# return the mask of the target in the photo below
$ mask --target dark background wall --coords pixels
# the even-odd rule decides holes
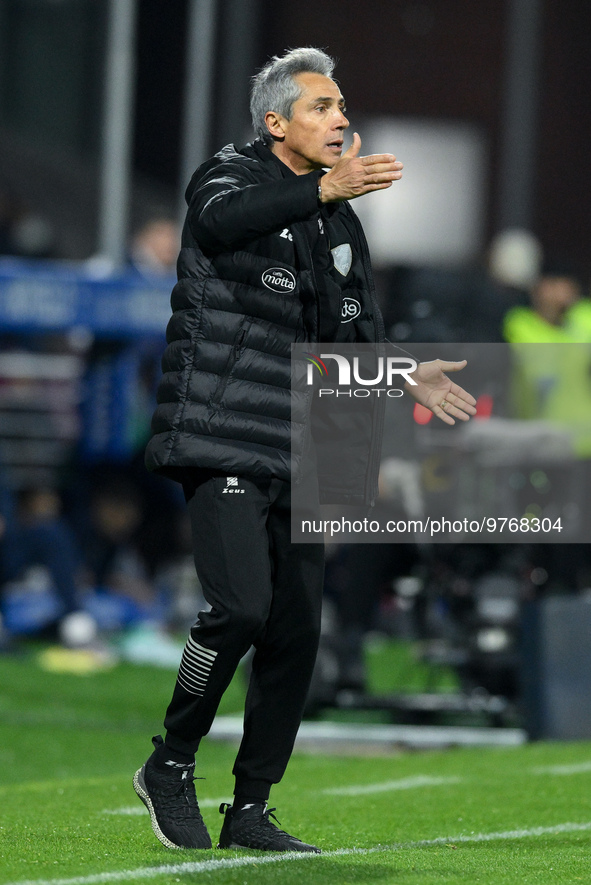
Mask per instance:
[[[488,168],[485,211],[488,237],[500,226],[500,191],[507,177],[502,158],[508,23],[512,0],[376,0],[362,5],[352,0],[299,0],[296,5],[273,0],[218,0],[213,111],[209,150],[248,137],[247,77],[271,55],[297,45],[320,45],[339,59],[337,74],[347,99],[351,121],[362,133],[365,115],[383,115],[469,122],[478,125],[488,144]],[[2,0],[0,7],[0,146],[4,154],[0,178],[13,180],[29,200],[47,193],[42,211],[55,206],[54,191],[75,193],[78,206],[84,201],[84,236],[70,257],[84,257],[79,252],[93,243],[96,199],[107,0]],[[529,0],[540,5],[542,19],[535,147],[531,159],[534,183],[532,227],[548,251],[571,258],[591,274],[590,234],[591,170],[587,147],[591,131],[591,3],[587,0]],[[189,0],[138,0],[137,16],[134,168],[137,180],[158,189],[157,202],[176,211],[180,172]],[[232,43],[231,24],[237,10],[248,10],[248,17]],[[242,75],[229,73],[239,51],[244,50]],[[81,226],[72,209],[69,230],[71,239]],[[79,184],[64,184],[75,170]]]
[[[476,122],[481,128],[489,145],[487,224],[489,236],[497,227],[499,184],[503,176],[501,152],[508,3],[503,0],[376,0],[363,6],[350,0],[301,0],[296,4],[279,4],[273,0],[261,0],[256,32],[251,38],[260,65],[271,55],[296,45],[318,45],[339,59],[337,75],[347,99],[350,117],[355,124],[366,115],[395,115]],[[548,250],[566,255],[591,271],[589,206],[591,195],[591,166],[587,158],[587,145],[591,130],[591,54],[588,48],[591,31],[591,4],[584,0],[546,0],[543,6],[538,125],[535,163],[534,228]],[[138,169],[173,183],[179,166],[179,119],[187,4],[184,0],[167,5],[165,17],[161,0],[141,0],[140,17],[136,159]],[[215,150],[222,129],[215,104],[211,149]],[[223,5],[218,35],[223,58]]]
[[[536,231],[545,243],[583,264],[588,273],[591,269],[591,167],[588,148],[591,135],[591,4],[583,0],[547,0],[545,7],[543,58],[540,101],[541,109],[536,170],[537,191],[536,212]]]
[[[323,46],[340,59],[337,74],[346,96],[352,121],[365,115],[417,117],[478,123],[488,143],[491,160],[490,195],[487,215],[491,225],[494,217],[494,179],[498,173],[497,164],[502,88],[504,20],[504,3],[500,0],[478,4],[461,0],[432,0],[428,2],[409,2],[405,0],[376,0],[360,11],[358,4],[336,0],[303,0],[296,8],[285,3],[269,18],[265,44],[266,54],[278,46],[310,43]],[[390,149],[396,154],[394,143]]]

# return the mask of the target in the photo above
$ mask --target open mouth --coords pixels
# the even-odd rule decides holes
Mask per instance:
[[[327,147],[334,150],[342,150],[343,142],[341,141],[334,141],[327,144]]]

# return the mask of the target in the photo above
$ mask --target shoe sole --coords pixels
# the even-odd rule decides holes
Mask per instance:
[[[181,850],[185,847],[173,843],[161,830],[157,820],[154,808],[145,784],[144,775],[145,765],[135,773],[133,780],[133,786],[136,793],[148,810],[150,815],[153,832],[162,844],[171,849]]]

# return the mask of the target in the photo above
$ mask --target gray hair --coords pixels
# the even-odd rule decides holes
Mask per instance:
[[[250,107],[253,126],[256,133],[267,144],[272,144],[273,140],[265,122],[265,114],[270,111],[280,114],[288,120],[291,119],[293,103],[302,95],[302,88],[295,82],[294,76],[301,73],[316,73],[332,78],[336,62],[323,51],[313,47],[303,47],[287,51],[282,57],[275,56],[252,78]]]

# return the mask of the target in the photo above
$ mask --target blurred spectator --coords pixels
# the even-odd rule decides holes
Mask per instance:
[[[511,394],[513,416],[522,419],[543,419],[568,429],[572,435],[574,450],[578,458],[591,458],[591,349],[585,346],[556,348],[550,345],[563,344],[591,344],[591,301],[581,297],[581,285],[575,270],[566,263],[553,262],[545,264],[539,278],[531,290],[531,307],[515,307],[507,313],[504,325],[505,338],[512,346],[513,377]]]
[[[491,279],[503,287],[514,291],[515,295],[529,293],[539,276],[543,258],[543,251],[539,240],[528,230],[516,228],[512,228],[502,231],[494,237],[490,244],[488,252],[488,266]]]
[[[515,307],[507,313],[504,324],[504,337],[512,346],[513,377],[512,388],[513,414],[520,419],[540,418],[565,427],[570,431],[574,453],[580,464],[578,476],[581,489],[587,487],[591,454],[591,348],[584,346],[591,343],[591,300],[582,296],[582,286],[577,269],[567,262],[550,259],[543,264],[539,277],[531,288],[530,307]],[[531,558],[538,572],[545,574],[542,592],[570,592],[586,588],[591,574],[591,553],[588,545],[574,544],[545,544],[532,547]],[[555,344],[578,344],[582,346],[555,348]]]
[[[0,183],[0,255],[9,255],[26,258],[55,258],[55,237],[53,229],[47,220],[24,204],[10,189]]]
[[[180,237],[178,225],[171,219],[164,217],[152,219],[138,230],[132,238],[130,250],[130,265],[142,274],[174,275],[176,270],[176,263],[180,247]]]
[[[28,568],[39,565],[45,566],[49,572],[53,585],[62,605],[64,614],[77,609],[77,577],[81,563],[71,529],[61,515],[61,499],[53,488],[32,487],[23,489],[18,493],[15,520],[8,523],[4,537],[3,559],[5,580],[13,581],[23,576]]]
[[[167,216],[159,216],[150,219],[133,233],[128,247],[127,268],[145,277],[174,277],[176,273],[176,263],[180,247],[180,233],[178,224]],[[107,255],[97,254],[90,257],[84,264],[88,273],[96,277],[108,276],[117,270]]]
[[[514,307],[507,314],[504,321],[504,338],[511,343],[591,342],[591,300],[582,297],[582,287],[577,271],[569,263],[552,260],[544,263],[539,276],[531,288],[530,305]]]
[[[49,623],[39,623],[40,628],[57,630],[61,619],[78,609],[78,592],[81,561],[72,531],[61,514],[61,501],[57,491],[48,487],[32,487],[23,489],[18,493],[14,516],[5,520],[5,530],[2,539],[2,581],[13,590],[44,589],[55,596],[57,604]]]
[[[112,592],[136,603],[139,608],[148,611],[154,602],[154,590],[145,560],[140,551],[138,538],[144,515],[141,497],[135,486],[122,478],[107,483],[96,490],[91,500],[91,529],[84,544],[84,554],[88,584],[101,591]]]

